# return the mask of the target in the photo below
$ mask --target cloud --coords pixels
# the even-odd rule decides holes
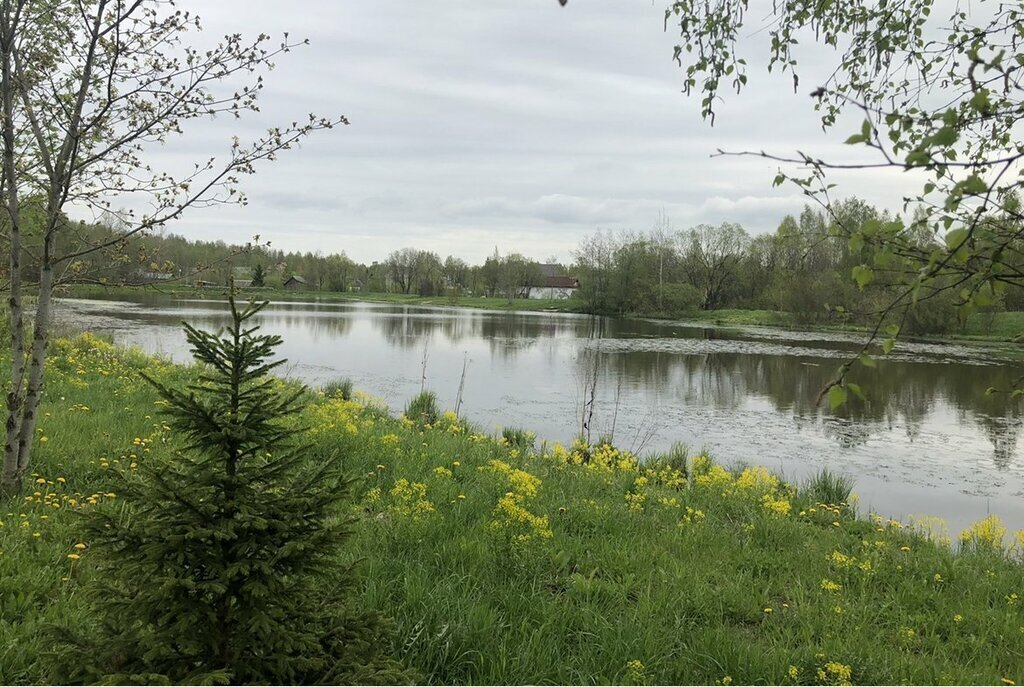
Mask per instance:
[[[663,29],[663,4],[592,0],[561,7],[555,2],[466,3],[461,0],[345,2],[306,0],[299,5],[263,0],[190,1],[201,12],[209,36],[289,30],[293,37],[309,37],[312,43],[283,56],[267,78],[260,112],[241,120],[193,120],[185,137],[147,151],[154,169],[187,169],[192,161],[223,153],[233,133],[250,139],[271,126],[303,118],[309,112],[347,115],[352,125],[319,133],[243,182],[250,204],[197,209],[169,228],[189,236],[233,240],[263,232],[284,250],[344,250],[357,260],[371,261],[407,244],[481,261],[497,245],[537,257],[568,252],[575,241],[598,228],[649,229],[664,212],[678,229],[701,222],[737,221],[753,232],[772,231],[786,213],[798,212],[804,201],[792,188],[770,186],[778,165],[760,158],[712,157],[716,150],[768,150],[789,155],[797,149],[844,159],[858,152],[839,144],[845,133],[823,135],[807,89],[793,93],[791,76],[764,73],[765,31],[741,39],[751,66],[751,86],[740,96],[726,96],[713,128],[699,117],[699,98],[680,95],[683,73],[671,59],[676,37]],[[904,174],[843,175],[840,190],[895,210],[914,180]],[[814,49],[815,66],[802,72],[802,83],[813,84],[829,69],[830,51]]]

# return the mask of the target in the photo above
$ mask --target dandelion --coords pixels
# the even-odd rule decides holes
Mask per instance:
[[[1008,678],[1004,677],[1001,680],[1002,684],[1007,685],[1012,685],[1010,686],[1017,684],[1012,680]]]
[[[86,544],[82,543],[78,543],[76,544],[72,547],[78,550],[84,550],[87,548]]]
[[[723,685],[730,685],[732,684],[732,680],[731,676],[727,675],[722,678],[721,683]]]
[[[763,611],[765,614],[769,614],[773,613],[773,608],[769,607],[767,607],[763,609]]]
[[[933,579],[935,583],[939,584],[944,582],[944,580],[940,573],[935,573],[933,577]]]
[[[35,480],[36,485],[37,484],[44,485],[46,484],[46,479],[41,477]]]
[[[963,616],[960,614],[956,614],[952,617],[955,623],[959,623],[963,621]]]
[[[465,500],[466,498],[467,497],[463,494],[459,494],[457,497],[458,500]]]
[[[452,466],[453,468],[457,468],[461,467],[461,462],[456,460],[452,462]]]
[[[787,672],[790,678],[794,680],[798,678],[800,671],[798,667],[794,665],[789,665]]]
[[[78,554],[76,553],[72,553],[67,555],[67,558],[73,561],[77,561],[82,557]]]
[[[901,546],[900,549],[901,552],[908,552],[911,550],[909,546]]]

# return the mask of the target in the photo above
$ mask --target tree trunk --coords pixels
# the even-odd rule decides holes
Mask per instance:
[[[14,493],[20,490],[25,467],[20,462],[19,440],[21,435],[25,365],[23,305],[22,301],[20,213],[15,154],[14,120],[13,115],[15,92],[11,53],[12,30],[5,15],[2,30],[2,56],[0,60],[0,103],[3,120],[3,171],[5,186],[7,220],[9,224],[10,254],[9,258],[10,284],[8,304],[10,321],[11,387],[6,400],[7,411],[3,469],[0,475],[0,492]]]

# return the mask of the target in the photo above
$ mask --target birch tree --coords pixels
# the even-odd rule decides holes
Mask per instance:
[[[767,65],[800,89],[799,70],[808,62],[820,65],[821,53],[807,56],[807,44],[832,47],[824,78],[808,92],[826,133],[860,122],[844,132],[845,143],[871,154],[867,159],[841,156],[826,159],[807,151],[742,150],[719,153],[757,156],[781,163],[774,184],[790,183],[820,204],[832,218],[835,235],[848,241],[851,254],[865,257],[849,274],[859,288],[884,282],[895,293],[877,313],[875,325],[859,354],[844,364],[823,392],[836,407],[861,390],[846,379],[855,362],[872,367],[875,344],[886,354],[894,347],[905,318],[920,301],[951,296],[963,317],[1004,297],[1008,289],[1024,287],[1024,138],[1024,2],[979,0],[968,5],[930,0],[775,1],[765,8],[745,0],[674,0],[666,7],[665,24],[678,27],[680,38],[674,57],[685,72],[683,92],[700,95],[703,116],[713,123],[717,107],[730,90],[742,93],[753,73],[747,64],[750,42],[743,37],[765,32],[769,39]],[[858,170],[867,175],[896,170],[915,181],[916,188],[892,200],[915,218],[910,227],[893,218],[844,218],[835,210],[833,177],[838,170],[848,174]],[[994,391],[1024,394],[1023,376]]]
[[[153,148],[177,141],[196,120],[220,116],[239,118],[258,111],[264,76],[276,58],[303,43],[262,34],[249,41],[238,34],[228,35],[204,48],[195,47],[203,37],[200,18],[165,0],[0,0],[0,180],[3,210],[0,225],[8,250],[8,314],[10,322],[10,378],[6,401],[4,460],[0,489],[17,492],[28,467],[44,382],[45,356],[51,327],[53,287],[80,266],[83,258],[98,251],[110,251],[132,238],[166,225],[191,208],[246,201],[238,182],[315,131],[347,123],[344,117],[307,116],[283,126],[274,127],[249,142],[234,136],[224,154],[197,159],[183,174],[154,168],[148,160]],[[102,214],[122,205],[126,199],[146,211],[117,213],[125,228],[118,235],[97,241],[79,240],[68,212]],[[27,198],[41,199],[41,221],[29,247],[23,205]],[[25,312],[25,294],[37,296],[34,319]]]

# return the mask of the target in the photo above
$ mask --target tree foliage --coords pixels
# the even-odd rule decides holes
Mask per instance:
[[[147,376],[165,403],[163,418],[180,440],[180,449],[172,460],[144,462],[137,478],[126,476],[120,489],[126,507],[107,509],[89,518],[86,531],[104,583],[97,591],[94,609],[102,620],[97,636],[74,639],[61,665],[71,673],[59,679],[113,682],[211,682],[292,684],[394,682],[408,678],[384,652],[389,643],[381,617],[354,608],[355,571],[338,556],[351,530],[345,507],[349,486],[337,456],[316,456],[313,447],[300,441],[304,430],[293,421],[303,403],[305,389],[288,387],[268,375],[286,361],[272,359],[281,337],[259,333],[251,322],[266,302],[239,309],[231,298],[231,323],[223,336],[184,325],[193,356],[200,364],[197,381],[185,389],[170,388]]]
[[[754,151],[739,152],[778,160],[783,164],[774,183],[791,182],[822,205],[835,218],[835,231],[863,260],[851,268],[851,277],[860,288],[880,281],[895,287],[876,315],[874,332],[864,351],[883,335],[883,350],[890,350],[908,317],[922,301],[946,302],[964,314],[991,305],[1024,282],[1024,213],[1018,200],[1024,183],[1024,145],[1019,132],[1024,113],[1024,7],[1018,2],[978,1],[968,10],[958,4],[919,0],[828,2],[800,0],[773,4],[764,26],[770,38],[768,67],[790,73],[798,88],[798,54],[811,42],[835,48],[838,61],[812,92],[826,132],[847,124],[852,116],[861,123],[845,137],[845,144],[867,148],[876,158],[870,162],[825,160],[801,150],[791,155]],[[749,26],[750,3],[746,0],[680,0],[669,4],[665,20],[678,26],[682,40],[674,54],[685,70],[684,91],[701,93],[703,115],[713,121],[717,102],[730,87],[739,93],[748,84],[749,70],[741,35],[762,28]],[[918,181],[920,190],[897,200],[914,219],[909,225],[894,219],[836,217],[829,172],[838,169],[903,171]],[[850,365],[844,365],[833,385],[842,387]]]
[[[234,33],[207,48],[196,47],[200,18],[161,0],[0,0],[0,204],[5,209],[0,224],[8,250],[8,297],[11,338],[10,390],[7,396],[6,436],[0,489],[17,490],[28,467],[43,384],[45,354],[52,318],[53,287],[68,279],[81,278],[87,255],[123,253],[129,239],[167,224],[192,207],[246,201],[238,186],[242,178],[313,132],[347,122],[343,117],[323,118],[312,115],[283,127],[272,127],[248,144],[235,136],[223,157],[200,158],[180,176],[155,169],[147,162],[147,151],[179,137],[195,120],[219,116],[238,117],[258,110],[264,75],[276,58],[298,45],[286,36],[276,45],[266,33],[249,42]],[[116,215],[119,230],[110,236],[80,235],[66,213],[73,206],[81,212]],[[29,327],[23,307],[24,292],[30,288],[37,294],[36,312]],[[121,198],[132,198],[148,209],[141,213],[114,211]]]

